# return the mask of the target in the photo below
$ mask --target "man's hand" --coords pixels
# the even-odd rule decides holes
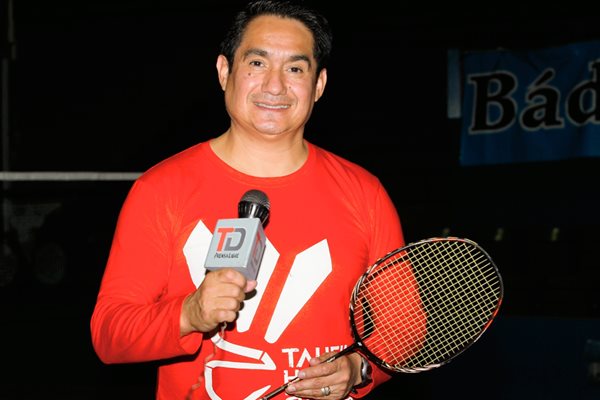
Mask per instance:
[[[346,399],[354,386],[360,383],[361,356],[354,352],[330,362],[324,361],[336,353],[326,353],[320,356],[310,359],[310,367],[300,371],[298,376],[300,379],[290,384],[286,390],[287,393],[301,398],[320,399],[325,398],[329,400]]]
[[[235,320],[247,293],[255,289],[257,284],[256,280],[247,280],[241,272],[225,268],[207,273],[206,277],[198,288],[184,300],[180,320],[180,335],[184,336],[195,331],[208,332],[214,329],[223,322],[231,322]]]

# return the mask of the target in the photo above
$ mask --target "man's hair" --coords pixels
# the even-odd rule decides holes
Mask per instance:
[[[311,31],[314,41],[313,53],[317,63],[317,74],[326,66],[329,59],[332,47],[332,34],[330,26],[327,20],[322,14],[298,1],[288,0],[253,0],[248,3],[245,8],[236,15],[223,40],[220,45],[220,53],[226,57],[229,64],[233,64],[235,52],[239,47],[246,29],[248,25],[254,18],[265,15],[269,15],[297,20],[302,23]]]

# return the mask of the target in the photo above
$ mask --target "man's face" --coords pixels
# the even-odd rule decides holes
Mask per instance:
[[[240,45],[235,54],[234,65],[228,66],[224,57],[220,56],[217,64],[220,82],[225,92],[225,101],[234,129],[239,128],[255,131],[265,135],[276,135],[301,132],[311,113],[314,104],[322,95],[326,80],[325,69],[316,77],[316,61],[313,54],[313,38],[311,32],[299,21],[271,16],[260,16],[249,23]]]

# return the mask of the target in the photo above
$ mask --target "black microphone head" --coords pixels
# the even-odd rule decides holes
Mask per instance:
[[[269,216],[270,208],[270,203],[266,194],[259,190],[253,189],[246,192],[242,197],[238,205],[238,214],[239,218],[259,218],[264,226]]]

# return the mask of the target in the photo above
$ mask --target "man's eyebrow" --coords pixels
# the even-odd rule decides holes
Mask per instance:
[[[256,48],[250,48],[243,53],[243,58],[246,58],[251,55],[255,55],[263,57],[266,57],[268,54],[269,53],[265,50],[260,49]]]
[[[254,55],[262,57],[267,57],[269,53],[265,50],[257,48],[250,48],[243,53],[243,57],[244,59],[248,57],[249,56]],[[290,57],[290,61],[294,62],[299,61],[304,61],[308,63],[310,67],[311,66],[311,62],[310,58],[306,55],[302,54],[297,54],[299,55],[294,55]]]
[[[311,66],[311,61],[309,57],[303,54],[298,54],[300,55],[295,55],[291,57],[291,61],[304,61],[308,63],[309,67]]]

